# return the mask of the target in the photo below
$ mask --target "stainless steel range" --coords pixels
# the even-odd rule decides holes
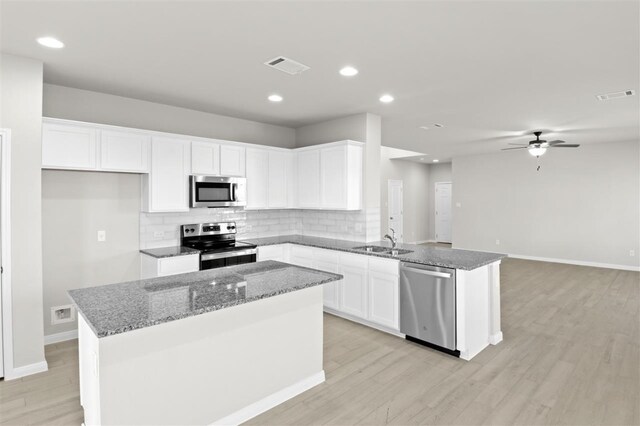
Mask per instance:
[[[236,241],[236,234],[237,230],[235,222],[223,222],[219,223],[208,223],[184,225],[181,226],[181,245],[199,250],[201,252],[200,257],[200,270],[210,269],[227,266],[255,262],[257,257],[257,246],[249,243],[240,242]]]

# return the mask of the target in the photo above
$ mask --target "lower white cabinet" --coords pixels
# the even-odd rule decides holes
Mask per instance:
[[[288,249],[287,245],[283,244],[277,244],[279,245],[262,246],[258,248],[258,253],[257,257],[259,261],[271,260],[283,262],[287,262],[289,258],[288,253]]]
[[[140,266],[141,279],[145,279],[178,274],[198,271],[200,264],[200,258],[199,254],[169,257],[162,258],[158,258],[141,253]]]
[[[399,332],[399,264],[397,260],[311,247],[294,244],[281,244],[258,247],[258,261],[275,260],[324,271],[343,275],[343,280],[323,284],[324,305],[330,312],[338,315],[343,314],[348,318],[392,332]]]

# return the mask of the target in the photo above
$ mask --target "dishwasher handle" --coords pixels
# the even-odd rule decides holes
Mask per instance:
[[[448,273],[433,271],[428,270],[409,267],[402,265],[401,269],[407,270],[420,274],[437,277],[444,278],[451,278],[452,274]]]

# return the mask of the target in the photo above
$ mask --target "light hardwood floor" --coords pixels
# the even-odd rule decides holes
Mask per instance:
[[[640,425],[640,273],[508,259],[502,265],[502,319],[504,342],[488,348],[469,363],[348,321],[325,314],[325,383],[265,413],[248,423],[256,425],[339,424],[489,424],[493,425],[582,424]],[[80,424],[82,417],[78,396],[77,341],[47,346],[46,353],[50,371],[16,381],[0,383],[0,424]]]

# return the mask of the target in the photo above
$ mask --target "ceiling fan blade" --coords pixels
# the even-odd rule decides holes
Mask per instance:
[[[578,144],[562,144],[560,145],[554,145],[548,147],[550,148],[575,148],[581,146]]]
[[[518,146],[520,147],[504,148],[500,150],[508,150],[521,149],[525,149],[529,147],[527,146]]]
[[[551,141],[547,143],[549,146],[553,146],[559,144],[563,144],[566,142],[562,140],[553,140],[555,141]]]

